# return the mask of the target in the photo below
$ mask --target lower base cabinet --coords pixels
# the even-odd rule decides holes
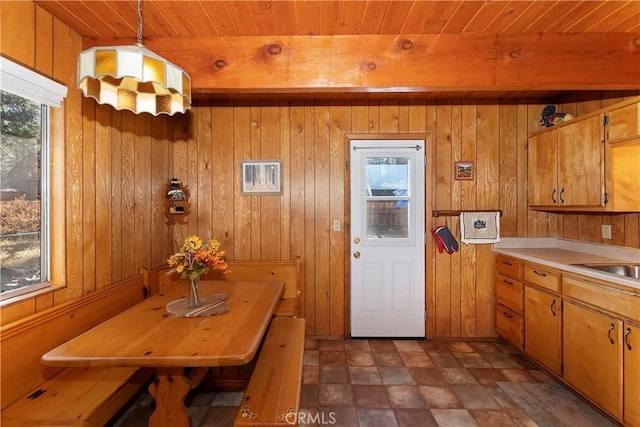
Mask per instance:
[[[561,297],[525,284],[524,295],[524,329],[525,333],[524,340],[525,353],[557,375],[561,375],[561,326],[562,322],[561,311]]]
[[[640,325],[625,322],[624,327],[624,391],[624,421],[631,426],[640,426]]]
[[[626,289],[609,282],[546,267],[500,254],[496,260],[496,330],[498,335],[516,347],[531,359],[626,427],[640,427],[640,290]]]
[[[564,304],[563,335],[564,379],[601,408],[618,419],[623,419],[623,321],[566,300]],[[638,406],[637,402],[631,405]]]

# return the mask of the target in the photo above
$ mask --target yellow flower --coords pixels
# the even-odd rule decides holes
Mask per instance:
[[[220,243],[215,239],[211,239],[209,243],[209,247],[214,251],[218,251],[220,246]]]
[[[225,251],[219,251],[220,243],[215,239],[210,239],[205,242],[197,235],[193,235],[185,239],[184,243],[177,253],[171,255],[167,261],[168,265],[172,268],[168,271],[179,273],[184,280],[189,277],[196,278],[210,271],[216,270],[226,274],[229,270],[224,258]]]
[[[193,250],[198,250],[202,245],[202,240],[199,236],[195,235],[188,237],[186,244],[187,242],[187,246]]]

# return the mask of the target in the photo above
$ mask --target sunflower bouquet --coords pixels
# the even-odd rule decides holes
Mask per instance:
[[[170,272],[176,271],[184,279],[196,279],[210,271],[217,270],[223,273],[229,272],[228,266],[224,258],[225,252],[220,250],[220,244],[215,238],[205,242],[198,235],[192,235],[187,238],[178,252],[172,255],[167,261],[171,268]]]

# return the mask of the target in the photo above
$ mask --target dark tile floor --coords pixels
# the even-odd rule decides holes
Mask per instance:
[[[435,342],[416,340],[306,340],[300,415],[300,425],[327,425],[352,427],[415,426],[465,427],[470,426],[537,426],[604,427],[617,425],[595,410],[579,397],[532,364],[509,345],[489,342]],[[200,392],[189,398],[193,426],[231,426],[242,397],[242,392]],[[154,402],[148,394],[143,394],[114,425],[121,427],[145,426]]]

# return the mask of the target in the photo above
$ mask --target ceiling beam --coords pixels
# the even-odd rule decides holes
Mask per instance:
[[[197,93],[226,93],[369,92],[489,91],[506,90],[573,90],[640,89],[640,34],[618,33],[542,34],[493,35],[464,33],[460,34],[410,35],[280,36],[169,38],[144,39],[145,46],[175,63],[191,75],[193,91]],[[85,47],[101,45],[127,44],[135,41],[129,40],[84,39]]]

